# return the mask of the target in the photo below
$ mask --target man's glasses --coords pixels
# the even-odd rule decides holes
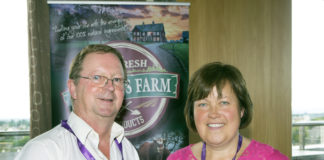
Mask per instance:
[[[80,76],[78,77],[81,78],[92,80],[90,81],[97,87],[103,87],[107,84],[109,80],[112,82],[113,86],[118,88],[120,89],[124,89],[129,83],[128,81],[123,79],[124,78],[114,78],[110,79],[104,76],[98,75],[92,75],[88,77]]]

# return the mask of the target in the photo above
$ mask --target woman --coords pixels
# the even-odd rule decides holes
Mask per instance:
[[[185,108],[185,116],[188,128],[198,133],[202,141],[195,144],[192,144],[175,152],[168,157],[168,160],[224,160],[261,160],[288,160],[288,158],[277,150],[268,145],[244,137],[239,134],[239,130],[248,126],[252,119],[252,107],[253,105],[246,87],[246,84],[239,70],[233,66],[216,62],[207,64],[194,73],[189,83],[188,92],[188,96]]]

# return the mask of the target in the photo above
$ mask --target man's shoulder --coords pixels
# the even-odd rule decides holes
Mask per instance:
[[[28,141],[17,156],[16,159],[38,159],[47,158],[52,156],[53,158],[60,155],[60,150],[64,150],[66,138],[65,132],[62,127],[58,125],[52,129]]]
[[[30,140],[31,143],[37,143],[41,142],[48,143],[52,143],[50,142],[54,143],[61,142],[59,141],[63,139],[62,138],[68,134],[65,133],[67,133],[65,129],[59,125],[56,126],[50,130],[41,134]]]
[[[124,154],[125,154],[124,157],[125,155],[124,159],[126,159],[139,160],[139,156],[138,155],[137,150],[133,144],[125,137],[123,137],[122,144],[124,146],[122,146]]]
[[[135,146],[125,137],[123,137],[122,144],[122,145],[126,145],[128,147],[126,148],[131,148],[136,150]]]

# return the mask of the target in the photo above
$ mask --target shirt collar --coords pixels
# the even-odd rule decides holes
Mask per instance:
[[[121,142],[124,137],[124,128],[120,125],[118,123],[114,122],[112,128],[111,136],[111,140],[110,140],[111,142],[116,138],[119,143],[121,143]]]
[[[95,132],[93,133],[97,134],[87,123],[73,112],[72,111],[68,119],[68,123],[75,134],[83,144],[84,144],[88,136],[91,132]]]
[[[68,123],[75,134],[83,144],[85,143],[90,133],[94,133],[99,140],[99,136],[98,135],[86,122],[73,112],[72,111],[68,119]],[[115,137],[120,144],[121,142],[124,137],[124,128],[120,125],[118,123],[114,122],[112,127],[111,132],[110,144],[112,143]]]

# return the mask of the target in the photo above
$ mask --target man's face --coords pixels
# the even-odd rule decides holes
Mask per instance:
[[[99,86],[90,79],[84,78],[80,78],[78,83],[76,86],[70,79],[70,91],[71,95],[74,100],[74,112],[78,115],[84,118],[95,118],[93,119],[102,118],[115,118],[118,112],[121,107],[123,102],[124,92],[124,88],[113,85],[112,81],[108,80],[106,84],[102,86]],[[83,64],[82,69],[79,76],[84,77],[92,77],[95,75],[104,76],[109,79],[118,78],[124,78],[123,76],[124,74],[122,65],[117,57],[113,54],[103,54],[91,53],[85,57]]]

